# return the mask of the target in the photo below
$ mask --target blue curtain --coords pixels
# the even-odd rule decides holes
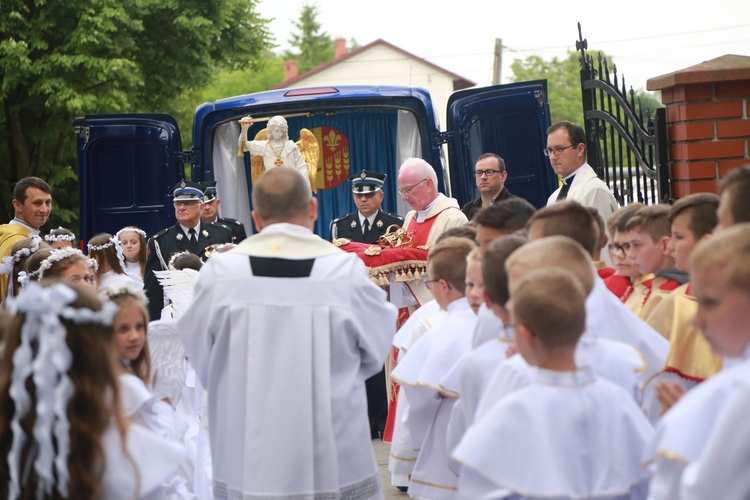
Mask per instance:
[[[384,191],[383,211],[396,212],[397,189],[396,176],[398,168],[396,164],[397,110],[376,110],[374,111],[338,111],[330,115],[319,113],[312,117],[293,117],[287,118],[290,139],[297,141],[301,127],[311,129],[318,126],[327,126],[335,128],[341,132],[348,138],[350,155],[350,175],[363,169],[388,174]],[[321,190],[315,195],[319,201],[319,211],[314,232],[327,239],[329,235],[329,224],[333,219],[356,210],[352,196],[350,183],[347,181],[332,189]],[[247,136],[251,138],[265,126],[265,121],[252,126]],[[246,154],[245,161],[249,173],[249,154]]]

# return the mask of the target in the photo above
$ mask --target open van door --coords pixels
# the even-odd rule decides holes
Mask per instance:
[[[450,167],[450,178],[453,191],[457,193],[473,193],[473,198],[458,200],[464,204],[479,195],[475,182],[474,167],[477,157],[484,153],[496,153],[505,160],[508,177],[505,184],[512,194],[526,199],[538,208],[545,206],[548,197],[557,188],[557,179],[542,151],[546,146],[546,130],[550,124],[549,106],[545,79],[541,80],[458,91],[451,95],[448,103],[446,140],[448,144]]]
[[[124,226],[137,225],[150,235],[175,222],[174,211],[166,193],[184,176],[184,156],[177,122],[172,116],[163,114],[126,114],[120,115],[95,115],[79,117],[74,120],[79,152],[80,226],[81,239],[85,242],[98,232],[109,232],[113,234]]]

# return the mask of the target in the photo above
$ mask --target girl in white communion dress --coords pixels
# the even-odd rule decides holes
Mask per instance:
[[[7,460],[0,461],[0,498],[101,498],[114,499],[153,498],[162,482],[173,474],[184,454],[182,446],[157,434],[124,415],[120,388],[117,380],[112,323],[117,307],[112,303],[102,303],[90,288],[83,285],[52,284],[46,287],[31,281],[17,297],[8,300],[0,324],[6,343],[0,374],[0,452]]]

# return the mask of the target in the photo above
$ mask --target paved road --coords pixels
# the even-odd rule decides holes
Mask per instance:
[[[388,471],[388,459],[391,445],[378,439],[372,441],[373,447],[380,472],[381,479],[386,499],[392,499],[407,500],[409,499],[408,495],[399,491],[396,487],[391,485],[390,473]]]

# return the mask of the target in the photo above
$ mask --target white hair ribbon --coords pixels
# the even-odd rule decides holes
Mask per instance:
[[[15,411],[11,423],[13,439],[8,459],[10,477],[9,498],[15,500],[19,495],[27,474],[21,471],[21,454],[27,438],[20,423],[30,409],[31,399],[26,388],[27,379],[31,376],[35,385],[36,419],[32,431],[36,447],[35,454],[29,454],[28,461],[32,460],[38,483],[36,497],[51,496],[55,488],[62,497],[68,497],[68,481],[69,427],[67,408],[74,389],[68,374],[72,361],[72,355],[66,343],[67,331],[59,318],[79,323],[111,324],[117,309],[115,304],[107,303],[97,312],[85,308],[77,309],[68,305],[78,297],[74,290],[63,284],[57,284],[47,287],[31,282],[18,297],[8,299],[7,308],[12,314],[24,313],[25,317],[19,345],[13,355],[13,370],[9,392],[15,404]],[[34,354],[33,344],[37,346]]]

